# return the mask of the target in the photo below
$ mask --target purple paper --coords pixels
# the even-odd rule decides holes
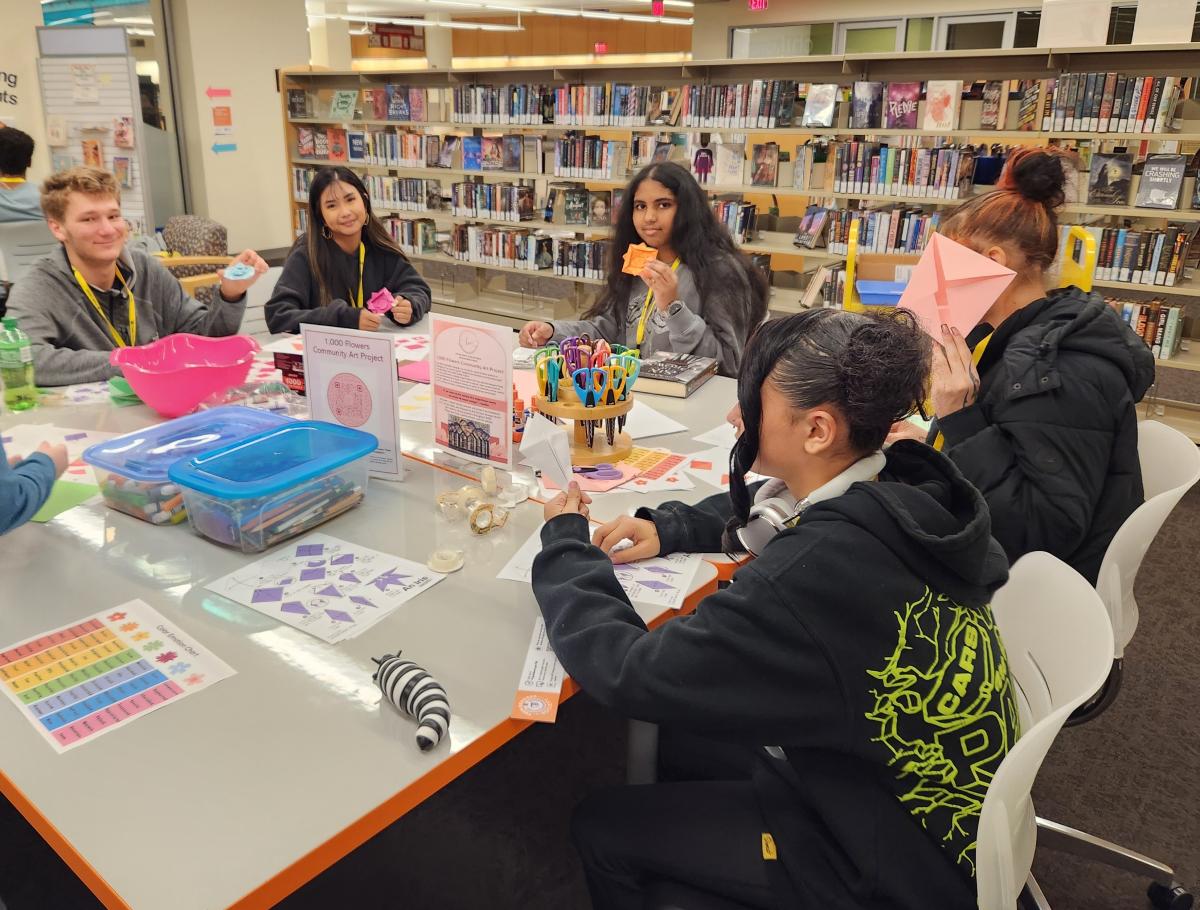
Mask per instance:
[[[87,438],[88,434],[85,432],[77,432],[79,433],[68,434],[63,438],[67,441],[78,441],[76,440]]]
[[[652,573],[670,575],[677,575],[679,572],[661,567],[643,566],[638,567],[643,571]]]
[[[389,586],[402,586],[405,580],[411,576],[393,573],[393,571],[389,571],[376,578],[372,583],[380,590],[386,592]]]
[[[303,569],[300,574],[300,580],[304,581],[323,580],[326,576],[326,572],[324,568]]]
[[[265,588],[255,590],[252,599],[252,603],[257,603],[272,602],[281,600],[283,595],[283,588],[279,587]]]
[[[361,583],[361,580],[352,572],[347,572],[339,575],[339,580],[357,584]]]
[[[669,590],[674,590],[674,586],[657,580],[648,580],[639,582],[643,587],[658,591]]]
[[[354,622],[354,621],[350,614],[340,610],[326,610],[326,614],[332,619],[339,622]]]
[[[302,615],[309,615],[309,611],[299,602],[291,601],[283,604],[280,608],[281,611]]]
[[[297,547],[296,552],[297,557],[315,556],[323,554],[324,544],[310,544],[308,545],[301,545]]]
[[[335,597],[341,597],[343,596],[339,590],[333,585],[330,585],[325,588],[317,592],[319,595]]]
[[[354,595],[349,598],[353,602],[364,606],[375,607],[377,606],[367,598],[358,595]]]
[[[330,565],[342,565],[353,564],[355,558],[353,554],[348,553],[337,556],[330,560]]]

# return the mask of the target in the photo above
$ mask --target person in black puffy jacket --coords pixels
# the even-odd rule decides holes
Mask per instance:
[[[1144,500],[1137,444],[1136,406],[1154,380],[1154,358],[1146,343],[1100,297],[1072,287],[1046,292],[1047,273],[1057,257],[1059,232],[1054,210],[1063,202],[1064,171],[1059,156],[1032,147],[1011,155],[995,192],[970,200],[953,211],[940,227],[943,234],[1014,270],[1018,275],[967,338],[943,327],[942,345],[934,349],[931,394],[936,420],[927,440],[942,449],[983,495],[991,512],[992,532],[1012,561],[1031,551],[1045,550],[1060,558],[1095,584],[1105,551],[1119,527]],[[897,425],[890,439],[914,435],[911,426]]]
[[[1018,736],[1018,717],[1005,653],[988,603],[1007,576],[1007,560],[992,538],[985,501],[943,454],[908,440],[878,451],[893,421],[913,412],[925,394],[930,344],[922,331],[909,322],[821,308],[762,324],[747,346],[737,387],[744,430],[732,454],[730,490],[694,506],[674,502],[588,530],[588,500],[577,487],[549,502],[531,580],[554,652],[582,690],[617,712],[745,750],[750,771],[734,768],[724,776],[599,791],[578,808],[572,825],[595,910],[641,910],[655,881],[681,882],[712,896],[767,910],[970,910],[976,906],[975,849],[979,814],[989,781]],[[675,552],[712,552],[725,546],[759,554],[736,573],[729,587],[703,599],[694,611],[648,631],[617,580],[613,563]],[[753,522],[745,473],[751,469],[772,478],[757,489],[756,507],[779,506],[774,526]]]

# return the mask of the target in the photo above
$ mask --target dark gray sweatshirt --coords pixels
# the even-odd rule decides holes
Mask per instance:
[[[18,318],[20,327],[32,340],[36,383],[47,387],[106,380],[121,373],[109,363],[109,354],[116,346],[104,322],[77,283],[63,247],[37,261],[11,290],[7,315]],[[189,297],[180,284],[156,258],[142,251],[125,247],[117,264],[137,303],[137,344],[146,344],[164,336],[182,332],[216,337],[234,334],[240,329],[246,298],[226,303],[217,292],[210,307]],[[109,291],[92,288],[98,302],[123,339],[128,335],[128,298],[123,285],[117,281]]]

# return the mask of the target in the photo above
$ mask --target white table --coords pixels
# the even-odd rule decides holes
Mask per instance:
[[[323,870],[527,727],[507,718],[538,609],[529,587],[494,577],[541,520],[541,506],[531,503],[515,510],[506,529],[480,538],[435,516],[434,496],[464,484],[462,477],[412,458],[407,483],[372,482],[364,504],[320,528],[333,536],[423,562],[435,547],[453,545],[467,550],[467,565],[355,639],[332,646],[204,590],[204,585],[255,558],[208,543],[183,526],[157,527],[109,510],[97,499],[42,525],[25,525],[0,542],[0,646],[24,639],[134,598],[141,598],[238,671],[228,680],[63,755],[56,755],[16,710],[0,705],[0,788],[107,906],[153,909],[267,908]],[[450,739],[428,754],[416,750],[413,723],[379,701],[370,658],[400,648],[444,683],[454,708]],[[0,418],[0,426],[39,422],[124,433],[154,419],[148,409],[95,406],[45,408]],[[732,400],[732,381],[714,379],[688,401],[656,397],[653,405],[701,434],[719,423]],[[404,423],[405,450],[429,461],[434,457],[430,424]],[[607,494],[592,511],[602,519],[658,499],[639,494]],[[648,440],[684,453],[702,448],[687,433]],[[715,587],[716,570],[707,564],[698,576],[689,606]],[[714,491],[699,484],[679,498],[698,499]],[[656,623],[668,617],[642,608],[643,619]]]

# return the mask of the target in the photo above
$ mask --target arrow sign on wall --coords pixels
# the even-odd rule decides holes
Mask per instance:
[[[236,143],[214,143],[212,147],[212,151],[217,154],[228,152],[234,152],[238,149]]]
[[[206,94],[210,99],[218,97],[231,97],[231,90],[227,88],[214,88],[210,86],[206,90]]]

